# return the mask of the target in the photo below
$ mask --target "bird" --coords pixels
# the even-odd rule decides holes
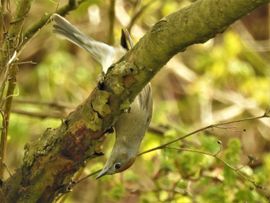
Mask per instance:
[[[53,14],[52,17],[54,23],[53,26],[53,32],[66,39],[76,45],[84,49],[101,65],[103,73],[106,74],[107,71],[109,67],[126,53],[125,49],[121,47],[114,47],[102,42],[95,40],[92,38],[86,35],[73,25],[67,20],[63,17],[57,14]]]
[[[123,171],[129,168],[134,163],[142,141],[151,121],[153,108],[152,90],[150,82],[148,83],[135,98],[127,112],[123,112],[118,118],[114,125],[116,138],[110,155],[103,168],[99,173],[96,178],[100,178],[105,175],[112,175]],[[133,46],[128,33],[126,30],[122,30],[121,44],[123,45],[123,48],[119,47],[114,47],[102,42],[94,40],[93,38],[87,36],[63,17],[57,14],[53,14],[52,18],[54,22],[53,26],[54,28],[53,32],[65,38],[80,47],[84,49],[101,65],[103,73],[106,74],[109,67],[124,55],[129,48]]]

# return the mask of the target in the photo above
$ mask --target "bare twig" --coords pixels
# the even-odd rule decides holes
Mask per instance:
[[[11,18],[9,4],[10,4],[9,0],[1,0],[0,13],[0,46],[2,47],[3,44],[5,39],[5,34],[8,30],[9,29],[9,25]]]
[[[57,198],[56,198],[55,202],[62,203],[64,203],[67,198],[69,193],[63,193]],[[74,178],[74,181],[72,183],[73,183],[77,181],[79,179],[83,172],[85,167],[82,167],[76,174]],[[71,183],[71,187],[70,187],[71,189],[72,185]]]
[[[16,65],[23,65],[27,64],[36,65],[37,63],[33,61],[18,61],[13,63]]]
[[[153,134],[163,136],[169,128],[168,126],[160,126],[150,125],[148,129],[148,132],[155,133]]]
[[[138,154],[138,156],[140,156],[147,153],[162,149],[172,144],[184,139],[200,132],[202,132],[206,130],[219,127],[230,124],[244,122],[244,121],[257,120],[263,118],[265,118],[270,117],[269,114],[269,112],[265,112],[263,115],[259,116],[246,118],[232,121],[223,122],[216,124],[209,125],[205,127],[203,127],[192,132],[177,138],[171,141],[161,145],[145,151]]]
[[[17,50],[21,41],[21,36],[24,20],[31,8],[32,0],[20,0],[17,5],[15,14],[14,16],[15,20],[10,24],[10,28],[6,34],[7,37],[3,43],[2,48],[0,59],[1,67],[0,72],[0,76],[2,80],[1,83],[1,109],[3,103],[3,122],[2,120],[3,125],[1,130],[0,157],[0,178],[3,179],[4,169],[4,165],[6,150],[8,129],[9,123],[9,119],[12,102],[16,85],[16,78],[17,74],[18,66],[13,64],[17,57]],[[6,95],[3,102],[2,96],[5,89],[6,81],[7,83],[7,90]]]
[[[51,102],[35,100],[25,99],[21,99],[18,98],[14,99],[15,104],[16,103],[27,104],[35,105],[46,106],[54,108],[63,109],[73,109],[76,108],[71,105],[62,103],[63,102]]]
[[[23,202],[28,201],[31,197],[31,201],[50,202],[57,194],[61,193],[61,188],[66,186],[66,182],[70,180],[71,176],[76,172],[87,159],[96,157],[95,147],[99,144],[98,140],[104,133],[107,128],[113,125],[113,122],[121,112],[121,107],[134,99],[144,86],[160,69],[172,56],[192,44],[206,41],[222,31],[233,22],[257,7],[261,5],[269,2],[269,0],[240,0],[236,1],[230,0],[217,0],[219,10],[212,8],[212,0],[199,1],[186,8],[172,14],[161,20],[137,43],[136,47],[128,52],[105,76],[101,84],[103,88],[97,86],[88,98],[76,110],[72,112],[58,128],[47,130],[40,139],[26,147],[25,154],[22,165],[16,173],[6,181],[3,187],[7,194],[7,197],[10,202],[19,201]],[[130,73],[130,77],[138,80],[130,85],[125,80],[127,71],[131,72],[129,68],[136,68],[134,73]],[[207,26],[211,18],[215,19],[215,23],[211,26]],[[195,28],[198,32],[193,33]],[[155,42],[162,40],[162,43]],[[199,15],[202,11],[204,15]],[[185,33],[192,33],[188,35]]]
[[[39,118],[41,119],[50,118],[60,119],[65,117],[67,115],[64,115],[60,113],[52,113],[36,112],[31,112],[23,110],[16,109],[12,109],[11,112],[14,113],[27,116]]]
[[[49,14],[44,15],[41,19],[26,31],[23,38],[24,39],[22,45],[21,43],[21,47],[27,43],[38,31],[50,21],[50,18],[53,13],[49,13]],[[80,5],[87,0],[81,0],[77,2],[75,1],[77,0],[69,0],[67,5],[64,6],[56,10],[54,13],[57,13],[63,16],[67,15],[70,11],[74,10]]]
[[[156,1],[157,0],[152,0],[150,1],[146,4],[137,10],[136,10],[129,23],[127,27],[127,30],[130,31],[131,31],[131,30],[135,23],[139,18],[147,9],[150,5]]]
[[[75,184],[80,183],[92,176],[93,176],[99,173],[102,169],[95,171],[87,175],[76,182],[77,183]]]
[[[17,66],[12,66],[10,71],[10,75],[8,83],[8,87],[7,91],[5,104],[3,114],[3,124],[1,134],[0,153],[0,177],[3,178],[4,172],[4,163],[6,154],[7,138],[8,132],[9,120],[10,112],[12,104],[13,96],[12,97],[16,84]]]
[[[97,174],[101,171],[101,169],[94,172],[89,174],[82,178],[78,180],[76,179],[80,177],[81,173],[80,172],[79,176],[77,176],[73,179],[75,180],[71,182],[70,185],[70,190],[76,185],[88,179],[88,178]],[[68,193],[63,193],[56,199],[56,203],[58,201],[59,203],[63,203],[66,199]],[[68,190],[67,192],[69,192]]]
[[[230,164],[226,161],[218,156],[218,153],[213,154],[211,153],[199,150],[186,148],[182,148],[166,147],[166,149],[171,149],[175,150],[184,151],[190,152],[197,153],[212,157],[223,163],[226,166],[235,173],[244,181],[246,181],[250,183],[255,187],[256,191],[264,196],[269,200],[270,199],[270,195],[268,190],[264,187],[256,182],[252,177],[242,172],[241,170],[244,166],[239,167],[235,167]]]
[[[115,15],[115,4],[116,0],[110,0],[109,16],[109,28],[108,43],[111,45],[113,45],[115,41],[114,35]]]
[[[207,152],[199,150],[187,148],[180,148],[168,147],[164,147],[167,149],[171,149],[180,151],[184,151],[197,153],[205,155],[210,156],[220,161],[229,168],[237,174],[242,178],[247,181],[251,183],[256,187],[262,187],[259,185],[252,179],[247,175],[240,171],[239,168],[233,166],[223,159],[218,156],[217,153],[214,154]]]
[[[157,150],[161,150],[165,148],[168,148],[168,146],[180,140],[182,140],[190,136],[206,130],[209,129],[218,127],[234,123],[244,122],[247,121],[256,120],[264,118],[269,118],[270,116],[270,111],[266,111],[263,115],[254,117],[245,118],[237,120],[224,122],[216,124],[214,124],[198,129],[192,132],[185,135],[179,137],[173,140],[161,145],[150,149],[140,153],[136,156],[140,156]],[[218,142],[218,143],[221,147],[218,151],[218,152],[214,154],[210,154],[210,153],[197,150],[193,150],[185,148],[181,148],[182,150],[187,149],[184,151],[191,151],[211,156],[215,157],[221,161],[231,169],[232,169],[243,178],[244,177],[245,177],[241,172],[241,175],[239,169],[235,168],[226,162],[224,161],[219,157],[218,158],[219,153],[222,149],[222,143]],[[101,169],[99,170],[94,172],[84,177],[78,181],[73,184],[74,186],[85,180],[90,177],[93,176],[101,171]],[[254,183],[252,184],[256,185],[254,181],[250,179],[247,179],[248,181]]]

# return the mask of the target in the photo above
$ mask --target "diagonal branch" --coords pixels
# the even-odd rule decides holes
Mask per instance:
[[[22,166],[17,171],[14,175],[4,182],[3,190],[6,195],[7,202],[52,202],[55,197],[65,191],[69,184],[73,175],[83,164],[88,159],[96,157],[101,153],[97,150],[98,146],[102,141],[102,136],[113,124],[122,111],[126,109],[136,96],[142,89],[170,58],[177,53],[184,50],[190,45],[203,42],[213,37],[217,34],[223,31],[233,22],[254,9],[259,6],[269,2],[269,0],[198,0],[190,6],[172,14],[159,21],[138,43],[135,47],[128,52],[124,57],[110,68],[107,73],[90,95],[76,110],[69,114],[60,127],[53,129],[47,129],[45,133],[39,139],[25,147],[25,153]]]

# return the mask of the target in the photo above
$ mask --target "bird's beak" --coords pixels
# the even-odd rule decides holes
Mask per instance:
[[[101,172],[97,175],[96,179],[98,179],[107,174],[108,169],[104,168],[103,168]]]

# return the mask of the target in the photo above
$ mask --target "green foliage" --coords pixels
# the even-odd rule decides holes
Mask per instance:
[[[209,179],[203,179],[198,186],[199,189],[201,187],[205,189],[204,191],[201,196],[202,197],[198,197],[199,201],[209,203],[213,203],[220,202],[224,203],[229,202],[225,200],[229,198],[226,194],[223,186],[219,184],[220,185],[213,185],[211,180]],[[207,184],[207,188],[206,190],[205,187]],[[227,195],[229,195],[228,193]]]
[[[113,200],[121,200],[119,199],[123,198],[125,192],[125,188],[124,188],[123,184],[118,184],[114,185],[114,186],[111,191],[109,191],[107,195],[109,195],[107,196]]]
[[[181,156],[177,157],[176,161],[176,165],[180,173],[183,177],[187,177],[198,176],[199,173],[201,168],[203,157],[202,155],[194,153],[187,152],[183,152]]]
[[[164,148],[145,154],[137,159],[135,163],[131,168],[119,175],[109,176],[104,177],[100,180],[89,178],[73,188],[72,195],[68,198],[68,202],[95,202],[93,196],[97,197],[99,203],[133,202],[150,203],[162,202],[183,203],[201,202],[206,203],[268,203],[264,190],[258,190],[251,181],[270,190],[270,155],[265,146],[269,144],[269,123],[265,118],[266,122],[256,121],[243,122],[211,128],[174,143]],[[162,133],[148,132],[143,140],[141,152],[171,141],[203,126],[222,121],[260,115],[261,111],[269,107],[270,93],[269,89],[270,85],[269,56],[256,51],[243,37],[236,29],[232,28],[204,44],[190,47],[187,51],[176,57],[173,65],[165,68],[152,81],[154,96],[154,111],[152,122],[153,127],[161,127]],[[23,99],[41,102],[64,103],[71,107],[65,108],[58,108],[39,104],[14,102],[12,108],[24,110],[31,113],[44,113],[49,115],[44,117],[29,116],[12,113],[10,120],[7,164],[12,173],[22,160],[24,144],[36,139],[49,127],[57,127],[63,120],[49,117],[56,112],[60,117],[64,117],[84,100],[95,86],[100,75],[100,68],[94,60],[86,53],[67,42],[56,37],[47,26],[37,35],[36,39],[31,46],[25,48],[25,59],[32,57],[38,61],[37,65],[26,64],[21,67],[18,79],[18,86],[14,99]],[[109,26],[108,15],[109,1],[92,0],[86,1],[75,11],[67,17],[93,36],[103,41],[107,41],[107,31]],[[158,20],[172,12],[188,5],[195,0],[167,0],[165,1],[156,1],[147,8],[137,20],[131,31],[134,41],[138,41],[141,36]],[[116,7],[121,16],[128,15],[133,16],[144,5],[151,1],[141,1],[132,0],[119,2]],[[102,23],[97,26],[89,24],[87,14],[89,6],[93,4],[97,5],[102,18]],[[101,168],[106,157],[93,160],[85,167],[82,177]],[[57,1],[44,1],[34,8],[32,15],[40,17],[40,10],[44,9],[44,13],[51,9],[52,5],[57,6]],[[108,141],[103,150],[108,158],[112,144],[111,136],[107,136]],[[115,33],[119,33],[124,24],[118,16],[115,25]],[[257,163],[253,165],[247,161],[248,154],[258,158]],[[238,172],[243,173],[247,178],[240,176]],[[91,197],[87,196],[91,190]]]
[[[237,166],[238,165],[240,160],[241,144],[239,140],[237,139],[234,139],[230,140],[226,149],[224,152],[224,157],[227,162],[231,165],[233,166]],[[237,176],[233,170],[227,166],[224,169],[224,179],[227,185],[231,185],[232,186],[236,184]]]
[[[219,152],[222,146],[222,143],[218,143],[221,142],[215,137],[207,135],[202,135],[204,136],[200,136],[200,140],[202,147],[203,150],[207,152],[214,153],[212,154]]]

